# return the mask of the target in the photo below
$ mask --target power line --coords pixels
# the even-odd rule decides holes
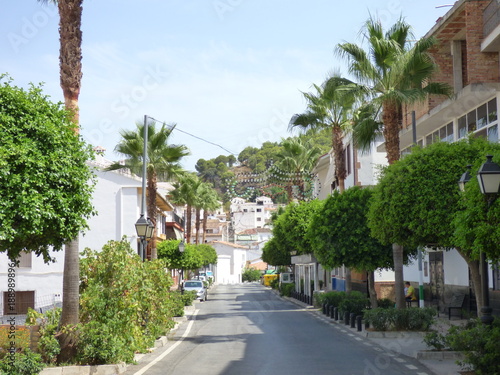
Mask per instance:
[[[237,154],[236,154],[224,147],[216,143],[207,140],[182,130],[177,126],[171,126],[166,123],[166,122],[158,120],[150,116],[147,117],[151,119],[151,120],[166,124],[168,126],[174,130],[178,131],[205,142],[218,147],[222,149],[232,155],[237,156],[239,155]]]

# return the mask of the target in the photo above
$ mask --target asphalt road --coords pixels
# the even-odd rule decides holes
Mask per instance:
[[[197,303],[195,312],[169,339],[168,345],[149,354],[136,365],[129,367],[125,375],[162,375],[187,374],[222,375],[271,374],[275,375],[288,374],[391,375],[411,374],[416,375],[432,374],[415,360],[405,357],[404,361],[361,337],[351,333],[340,325],[333,325],[310,311],[278,297],[273,292],[259,284],[241,284],[237,285],[218,285],[210,290],[207,302]]]

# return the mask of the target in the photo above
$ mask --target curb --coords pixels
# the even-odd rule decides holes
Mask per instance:
[[[128,365],[124,363],[118,364],[101,365],[91,366],[73,366],[51,367],[44,368],[38,375],[120,375],[126,372]],[[154,347],[148,349],[148,353],[139,353],[135,354],[134,359],[135,362],[139,362],[145,355],[159,348],[167,345],[168,341],[167,336],[162,336],[155,341]],[[178,328],[179,324],[188,320],[186,314],[189,313],[189,316],[195,309],[194,305],[184,307],[185,315],[181,317],[174,317],[172,318],[175,323],[174,327],[168,332],[170,333]]]

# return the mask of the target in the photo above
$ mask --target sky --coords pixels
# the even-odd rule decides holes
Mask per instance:
[[[450,8],[451,0],[359,0],[351,1],[315,0],[84,0],[82,27],[83,78],[79,104],[80,110],[81,135],[86,142],[106,149],[105,157],[111,160],[122,159],[114,150],[123,129],[132,130],[145,117],[176,126],[169,142],[187,146],[191,153],[182,163],[185,169],[193,171],[198,158],[209,159],[232,153],[236,156],[247,146],[260,147],[264,141],[274,142],[295,134],[287,129],[292,114],[301,113],[307,108],[302,92],[310,92],[312,84],[321,84],[331,71],[347,72],[346,63],[334,54],[335,45],[346,41],[362,44],[360,30],[370,15],[380,20],[387,29],[402,16],[412,27],[416,38],[422,37]],[[56,6],[35,0],[3,0],[0,16],[0,74],[8,73],[16,86],[26,88],[31,83],[44,83],[43,90],[55,102],[64,101],[59,82],[59,56],[58,15]]]

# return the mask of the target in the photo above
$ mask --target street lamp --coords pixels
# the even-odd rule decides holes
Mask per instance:
[[[183,240],[182,239],[178,246],[180,252],[183,253],[185,249],[185,244]]]
[[[140,253],[139,254],[142,260],[146,259],[145,258],[145,251],[146,249],[145,244],[145,240],[147,237],[149,225],[148,221],[144,218],[144,214],[141,214],[140,217],[135,224],[136,232],[141,241],[140,245],[141,245]]]
[[[151,239],[153,236],[154,229],[155,227],[151,219],[149,218],[147,219],[148,225],[146,233],[146,237],[147,239]]]
[[[478,171],[477,176],[481,192],[487,198],[488,204],[488,210],[498,195],[500,190],[500,166],[492,161],[493,155],[487,155],[487,161],[482,164]],[[484,251],[480,251],[481,280],[481,291],[483,298],[483,305],[481,309],[481,321],[485,324],[491,324],[493,321],[492,312],[492,308],[490,307],[489,292],[488,263]],[[468,170],[462,175],[459,184],[461,191],[465,191],[465,185],[471,178],[469,171],[471,166],[467,166]]]

